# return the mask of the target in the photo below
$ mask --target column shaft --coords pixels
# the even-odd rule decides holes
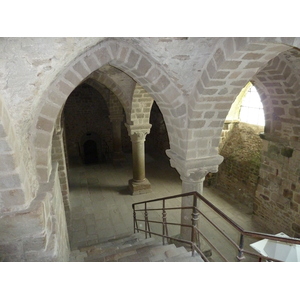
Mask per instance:
[[[132,146],[133,164],[133,181],[138,182],[145,180],[145,161],[144,144],[144,140],[139,140],[132,142]]]
[[[131,138],[132,146],[133,170],[133,179],[129,180],[129,189],[132,195],[146,193],[151,192],[151,184],[147,179],[145,175],[146,174],[145,169],[145,155],[144,144],[146,135],[149,133],[151,126],[150,124],[142,126],[127,125],[128,131]]]

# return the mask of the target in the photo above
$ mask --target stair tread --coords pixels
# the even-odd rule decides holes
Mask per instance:
[[[166,259],[165,262],[203,262],[203,261],[199,254],[195,253],[195,254],[193,257],[191,252],[185,252],[187,253],[183,253],[177,256],[171,257]]]
[[[84,247],[72,251],[70,255],[70,261],[95,262],[181,262],[179,261],[187,262],[203,261],[198,254],[192,257],[191,252],[188,252],[184,246],[178,247],[174,244],[168,244],[164,245],[153,238],[145,238],[144,234],[136,233],[131,235],[115,238],[117,239],[110,239],[96,245]]]

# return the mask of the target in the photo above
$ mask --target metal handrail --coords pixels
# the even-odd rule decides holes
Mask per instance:
[[[214,246],[207,236],[197,227],[198,223],[198,216],[201,215],[203,217],[216,229],[237,249],[238,253],[237,260],[241,261],[245,259],[245,254],[259,258],[259,261],[265,260],[270,261],[279,261],[279,260],[261,255],[244,249],[244,238],[249,237],[257,239],[267,239],[291,244],[300,245],[300,239],[278,236],[271,234],[249,231],[245,230],[209,201],[197,192],[190,192],[161,198],[133,203],[132,205],[134,220],[134,232],[138,232],[140,231],[145,232],[146,239],[148,234],[151,238],[151,234],[159,236],[163,238],[163,245],[166,239],[178,241],[189,245],[192,249],[192,254],[194,257],[194,252],[197,251],[204,261],[209,261],[202,251],[200,249],[200,236],[226,261],[228,260],[222,255],[221,251]],[[229,224],[240,234],[240,239],[239,244],[237,243],[227,234],[220,228],[199,209],[197,204],[198,200],[203,202],[226,221]],[[191,225],[178,223],[167,222],[166,213],[169,210],[184,210],[187,209],[192,210],[192,221]],[[168,225],[173,225],[191,228],[192,233],[190,240],[176,238],[168,235]],[[193,206],[166,207],[166,201],[181,197],[188,197],[193,196]],[[151,211],[162,211],[162,221],[149,220],[148,213]],[[151,231],[150,227],[150,223],[162,224],[162,234]],[[162,207],[156,208],[148,208],[147,203],[162,202]],[[145,219],[138,219],[136,216],[136,212],[144,212],[145,216]],[[145,230],[138,228],[138,222],[145,222]],[[144,203],[144,209],[139,209],[136,207]]]

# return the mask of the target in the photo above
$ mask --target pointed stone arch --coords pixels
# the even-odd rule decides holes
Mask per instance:
[[[292,49],[282,53],[267,64],[253,79],[258,87],[261,94],[262,101],[266,109],[266,120],[267,124],[265,134],[272,135],[286,139],[283,131],[292,133],[293,139],[296,140],[300,133],[300,127],[299,123],[300,113],[299,105],[300,87],[300,73],[298,69],[293,69],[293,65],[300,56],[300,51],[296,49]]]
[[[112,79],[103,72],[100,70],[98,70],[94,72],[84,81],[93,86],[93,82],[99,82],[113,92],[115,95],[119,100],[123,107],[125,111],[128,111],[130,107],[131,103],[132,95],[135,87],[135,83],[133,79],[131,79],[132,83],[131,93],[125,93],[123,89]]]
[[[163,70],[152,61],[144,54],[128,45],[122,42],[112,40],[102,42],[80,55],[65,68],[50,85],[41,98],[41,100],[31,128],[32,133],[32,148],[33,158],[36,163],[37,174],[40,182],[47,182],[51,171],[51,150],[52,136],[56,120],[67,98],[77,85],[83,81],[96,70],[105,65],[110,64],[125,72],[145,88],[149,93],[158,103],[164,116],[167,127],[171,132],[170,139],[176,148],[177,141],[172,139],[172,134],[185,126],[186,114],[185,104],[180,91],[168,77]]]
[[[267,64],[264,68],[253,77],[255,84],[258,88],[266,113],[266,125],[265,132],[261,135],[263,143],[261,165],[258,184],[255,197],[254,210],[255,215],[260,219],[269,227],[275,231],[279,229],[294,237],[299,237],[300,233],[299,220],[299,206],[298,195],[299,185],[297,180],[299,172],[300,142],[300,104],[299,100],[300,92],[300,71],[298,65],[300,53],[299,49],[291,48],[291,49],[281,53]],[[293,182],[291,185],[291,178]]]
[[[272,59],[280,53],[289,49],[295,44],[299,44],[299,40],[293,38],[289,39],[255,38],[225,38],[207,62],[205,67],[201,73],[192,93],[189,102],[188,113],[189,117],[186,138],[186,147],[187,159],[196,159],[200,157],[217,156],[219,143],[223,124],[233,101],[242,89],[252,77]]]

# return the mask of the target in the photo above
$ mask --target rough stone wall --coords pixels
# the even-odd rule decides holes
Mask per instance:
[[[299,97],[298,76],[299,70],[297,64],[300,39],[290,38],[166,38],[161,39],[143,38],[1,38],[0,42],[0,79],[1,97],[0,105],[5,104],[5,112],[1,106],[0,129],[5,128],[5,136],[1,136],[1,164],[0,175],[2,179],[0,189],[2,199],[16,188],[20,192],[16,198],[21,206],[37,200],[46,199],[44,194],[61,197],[60,185],[55,191],[48,187],[50,175],[53,171],[52,156],[53,133],[57,119],[70,93],[90,75],[96,70],[108,64],[112,65],[127,73],[132,79],[142,85],[157,102],[164,116],[170,139],[170,148],[179,160],[188,161],[186,169],[191,166],[201,170],[205,161],[205,172],[208,159],[214,171],[220,160],[216,159],[222,126],[232,101],[244,86],[257,72],[262,73],[257,77],[264,83],[265,101],[269,103],[267,120],[271,120],[268,132],[298,142],[299,138]],[[15,236],[27,237],[24,233],[24,227],[31,229],[29,214],[23,216],[24,210],[18,206],[19,214],[13,212],[10,216],[1,214],[0,227],[5,229],[0,235],[2,244],[6,243],[7,237],[12,236],[15,243],[10,247],[11,253],[22,244]],[[264,74],[262,70],[269,60],[286,50],[294,47],[297,54],[291,53],[283,59],[275,61]],[[32,234],[37,233],[46,223],[41,221],[32,226]],[[7,165],[7,156],[14,164]],[[6,235],[6,226],[10,231],[11,235]],[[37,210],[33,207],[30,213],[34,214]],[[65,253],[63,243],[60,253]],[[13,183],[10,187],[3,185]]]
[[[151,111],[151,109],[153,102],[153,98],[151,98],[149,94],[146,92],[144,88],[137,84],[134,91],[133,96],[131,109],[130,114],[130,123],[134,125],[139,126],[146,124],[146,125],[149,124],[149,120]]]
[[[41,202],[35,208],[30,211],[22,211],[22,213],[13,213],[9,215],[2,216],[0,220],[0,234],[1,238],[0,245],[0,261],[15,261],[19,262],[23,261],[27,261],[30,255],[32,258],[32,253],[44,249],[46,241],[44,234],[44,221],[43,206]]]
[[[60,185],[57,162],[53,167],[48,186],[48,192],[42,193],[33,201],[28,209],[4,216],[0,220],[0,234],[1,238],[0,245],[0,261],[13,261],[17,262],[30,261],[68,261],[70,251],[65,213]]]
[[[300,149],[299,136],[300,129],[299,98],[300,93],[299,76],[299,50],[295,49],[291,49],[284,52],[269,62],[256,76],[254,80],[259,87],[262,100],[266,114],[266,126],[263,143],[262,162],[260,173],[260,179],[256,195],[256,199],[254,207],[254,212],[264,224],[271,228],[276,233],[282,231],[291,236],[300,237],[299,184],[299,153]]]
[[[261,156],[262,141],[259,135],[263,128],[259,126],[242,123],[233,123],[231,130],[227,132],[226,138],[223,142],[223,146],[220,150],[220,153],[225,159],[219,167],[219,170],[215,177],[215,185],[222,191],[226,192],[226,194],[252,207],[254,202],[255,192],[257,187]],[[206,181],[212,180],[209,176]]]
[[[169,149],[169,141],[165,123],[162,115],[155,101],[152,107],[150,118],[150,124],[152,124],[151,130],[149,135],[147,136],[145,145],[146,149],[146,152],[154,156],[162,156],[160,155],[166,156],[165,150]]]
[[[300,157],[300,150],[289,146],[279,141],[273,141],[263,140],[262,164],[260,171],[260,178],[256,194],[256,199],[254,205],[254,213],[269,227],[276,233],[282,231],[291,236],[300,238],[300,185],[299,181],[300,175],[299,161]]]

